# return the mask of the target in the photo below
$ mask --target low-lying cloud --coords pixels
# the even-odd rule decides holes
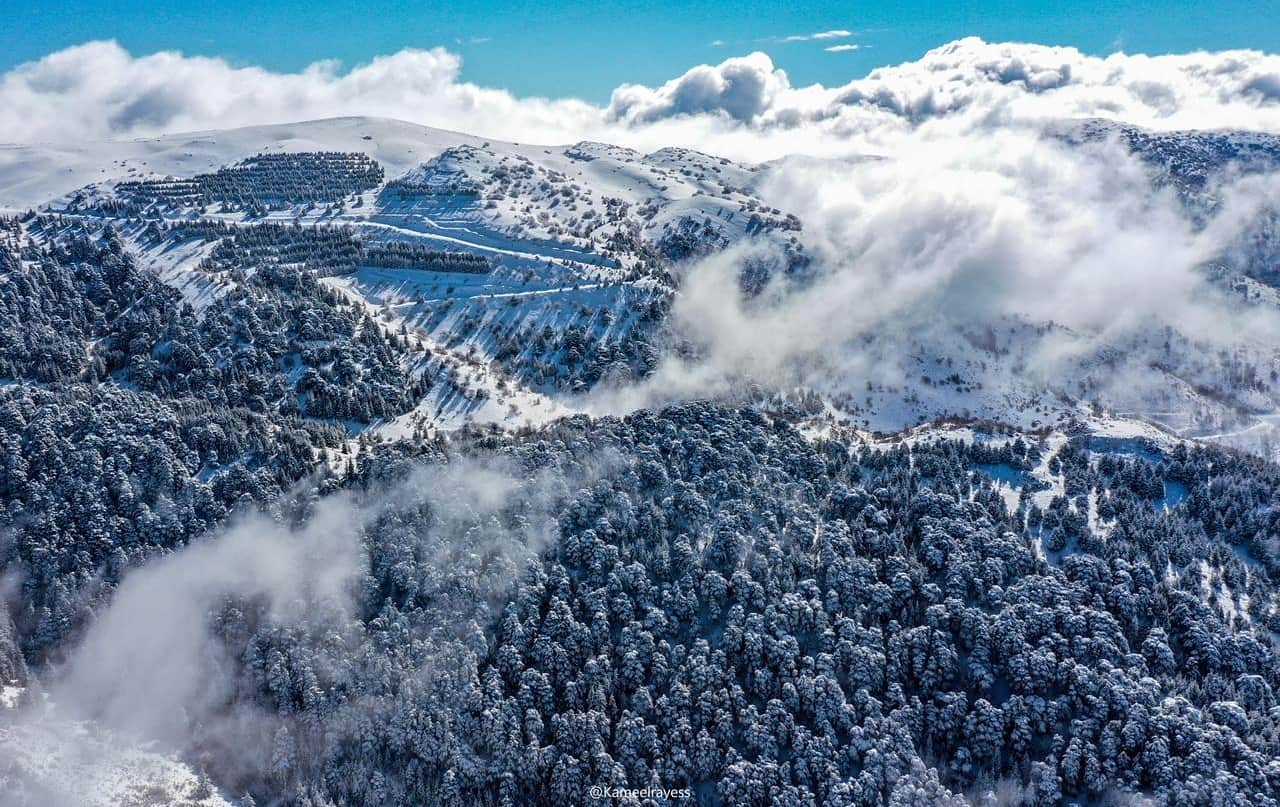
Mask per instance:
[[[802,284],[776,280],[755,298],[738,293],[742,268],[754,262],[779,268],[785,262],[767,246],[748,242],[688,267],[672,309],[671,327],[693,348],[691,356],[671,354],[645,384],[601,405],[605,410],[648,405],[672,399],[736,394],[750,382],[776,391],[804,385],[861,405],[870,390],[901,388],[902,394],[880,396],[862,412],[882,427],[909,425],[918,412],[1026,419],[1037,416],[1030,397],[1067,395],[1118,407],[1189,406],[1177,400],[1186,386],[1222,387],[1229,396],[1241,392],[1214,362],[1224,348],[1264,376],[1276,365],[1273,347],[1280,338],[1280,312],[1273,306],[1246,304],[1211,281],[1207,266],[1227,255],[1262,212],[1280,205],[1280,184],[1274,174],[1225,179],[1212,193],[1219,206],[1207,220],[1192,214],[1173,187],[1154,188],[1151,173],[1118,139],[1072,145],[1032,128],[1005,128],[978,135],[935,125],[901,138],[892,158],[842,161],[795,158],[770,166],[759,188],[762,198],[805,222],[801,240],[812,259],[814,277]],[[954,373],[961,381],[944,387],[932,384]],[[921,399],[904,407],[906,391]]]
[[[49,707],[34,702],[8,721],[66,735],[57,744],[81,745],[81,762],[92,765],[94,750],[76,724],[86,720],[118,737],[117,743],[156,742],[158,751],[214,756],[222,780],[252,779],[266,770],[272,756],[266,744],[291,718],[260,706],[246,668],[255,662],[237,656],[216,625],[224,607],[252,611],[257,624],[282,629],[319,656],[341,647],[331,666],[342,669],[365,640],[365,593],[400,554],[420,565],[400,583],[417,588],[441,609],[431,621],[441,664],[448,664],[477,619],[487,625],[491,603],[500,601],[526,567],[556,535],[554,502],[566,493],[564,479],[551,474],[525,474],[501,458],[454,458],[451,462],[417,466],[399,481],[374,482],[366,493],[338,492],[313,501],[301,525],[285,525],[278,516],[248,515],[178,551],[129,572],[63,665],[44,673]],[[19,769],[18,773],[37,783],[50,772]],[[0,755],[6,742],[25,736],[20,730],[0,737]],[[423,647],[428,637],[416,636],[416,646]],[[59,782],[74,791],[77,783]]]

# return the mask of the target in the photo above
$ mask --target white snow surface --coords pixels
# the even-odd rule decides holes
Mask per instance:
[[[58,714],[56,707],[45,701],[17,707],[21,688],[5,686],[0,694],[0,803],[8,807],[153,807],[158,804],[185,807],[233,807],[234,802],[211,785],[182,760],[147,745],[105,731],[91,723],[70,720]]]
[[[89,142],[74,145],[56,144],[0,145],[0,209],[23,210],[49,202],[91,184],[113,180],[173,176],[191,176],[248,158],[258,153],[327,150],[365,152],[381,163],[391,177],[435,156],[450,144],[480,142],[469,136],[389,119],[351,117],[215,131],[182,133],[153,138]]]

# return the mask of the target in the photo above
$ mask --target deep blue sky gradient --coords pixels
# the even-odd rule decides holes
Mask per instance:
[[[916,59],[929,48],[969,34],[993,41],[1014,40],[1077,46],[1088,53],[1131,52],[1163,53],[1247,47],[1280,52],[1280,0],[1123,0],[1107,3],[1078,0],[935,3],[916,0],[874,3],[739,0],[735,2],[648,0],[570,5],[548,2],[441,3],[406,0],[333,1],[327,0],[47,0],[25,4],[0,27],[0,71],[68,46],[94,39],[115,39],[136,55],[170,49],[280,70],[295,70],[320,59],[339,59],[347,68],[405,47],[444,46],[464,57],[463,79],[527,96],[576,97],[604,103],[612,88],[623,82],[660,83],[699,63],[715,63],[728,56],[762,49],[789,73],[793,84],[842,84],[878,66]],[[829,29],[849,29],[856,35],[846,40],[784,42],[785,37]],[[829,54],[823,48],[840,42],[858,43],[863,50]]]

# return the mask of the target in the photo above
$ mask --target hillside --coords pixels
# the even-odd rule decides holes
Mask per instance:
[[[583,804],[594,786],[671,790],[651,803],[834,805],[1280,802],[1280,585],[1280,469],[1273,430],[1280,421],[1280,253],[1274,192],[1280,137],[1242,132],[1159,132],[1092,121],[1058,125],[1013,145],[1028,151],[957,166],[914,153],[748,165],[678,147],[645,153],[592,141],[556,146],[504,143],[382,119],[347,118],[67,147],[0,148],[0,339],[0,802],[364,805]]]

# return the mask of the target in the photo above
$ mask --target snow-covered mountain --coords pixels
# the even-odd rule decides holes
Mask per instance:
[[[40,205],[95,183],[150,177],[189,176],[214,170],[261,153],[289,151],[333,151],[368,153],[392,174],[406,171],[454,144],[483,142],[478,139],[398,121],[360,118],[340,118],[326,120],[215,131],[185,133],[155,138],[64,144],[0,144],[0,207],[16,212]]]
[[[105,225],[120,233],[134,258],[201,311],[236,288],[266,246],[235,247],[235,243],[293,238],[283,228],[298,226],[350,242],[353,255],[307,253],[298,264],[365,311],[382,331],[399,340],[400,364],[421,393],[400,415],[357,419],[384,437],[456,428],[472,421],[524,426],[593,405],[583,396],[603,380],[615,385],[648,376],[674,346],[665,315],[680,288],[682,269],[730,246],[764,242],[781,272],[809,264],[804,220],[770,203],[772,166],[745,165],[682,148],[646,153],[595,142],[553,147],[497,142],[390,120],[346,118],[82,146],[9,148],[0,159],[0,203],[14,209],[39,209],[99,233]],[[866,384],[802,377],[757,399],[798,416],[881,433],[945,417],[974,417],[1038,428],[1090,416],[1137,417],[1192,436],[1245,437],[1256,449],[1280,403],[1271,346],[1258,344],[1224,363],[1203,358],[1212,348],[1183,334],[1140,333],[1105,342],[1055,368],[1055,379],[1028,372],[1047,333],[1065,329],[1062,323],[1018,316],[961,322],[948,331],[914,329],[894,339],[860,345],[868,360],[894,371],[867,377]],[[1254,133],[1150,132],[1100,121],[1064,125],[1056,136],[1079,147],[1117,139],[1151,169],[1153,187],[1168,183],[1200,210],[1213,209],[1216,176],[1266,173],[1280,163],[1280,138]],[[1280,310],[1274,282],[1274,222],[1263,221],[1250,236],[1248,254],[1204,269],[1244,309]],[[1145,357],[1142,385],[1115,385],[1115,373],[1136,354]],[[24,236],[39,244],[59,228],[23,225]]]
[[[689,150],[504,143],[387,120],[349,118],[69,147],[16,146],[0,152],[0,346],[0,521],[1,601],[0,687],[0,793],[35,802],[225,804],[243,792],[290,804],[581,803],[585,781],[690,783],[704,803],[829,803],[955,803],[949,787],[983,804],[1174,791],[1228,804],[1275,791],[1277,572],[1276,464],[1204,445],[1221,442],[1272,458],[1280,408],[1280,294],[1274,186],[1280,138],[1253,133],[1155,132],[1091,121],[1055,128],[1035,144],[1058,159],[1111,160],[1098,172],[1141,199],[1114,228],[1114,252],[1072,233],[1113,223],[1043,210],[1067,257],[1005,277],[989,268],[1027,255],[988,233],[1031,223],[1002,198],[984,218],[968,202],[1005,191],[1017,158],[968,171],[924,205],[876,207],[908,181],[932,186],[908,154],[748,165]],[[1122,274],[1160,242],[1169,233],[1169,271],[1157,257],[1125,292],[1153,303],[1087,299],[1091,284],[1056,282],[1077,261]],[[1033,164],[1036,183],[1073,178]]]
[[[28,146],[7,147],[0,168],[0,205],[15,212],[46,204],[75,207],[123,197],[137,199],[147,208],[147,186],[162,195],[164,181],[209,174],[260,155],[320,152],[363,153],[383,166],[388,181],[344,202],[368,206],[328,212],[330,220],[359,223],[409,237],[430,239],[494,255],[580,262],[605,268],[632,268],[653,248],[672,261],[699,254],[749,234],[798,230],[797,219],[765,204],[754,193],[758,169],[685,149],[665,149],[646,155],[627,149],[586,142],[557,148],[503,143],[396,121],[357,117],[130,141],[114,141],[77,148]],[[165,216],[195,215],[236,219],[210,204],[197,209],[178,203],[165,205]],[[316,211],[301,204],[278,206],[265,218],[314,220]]]
[[[588,142],[557,148],[493,142],[393,121],[341,119],[87,146],[77,150],[21,148],[0,171],[0,196],[9,206],[57,214],[98,234],[108,224],[123,236],[132,255],[200,311],[238,287],[232,275],[255,272],[251,251],[219,263],[216,252],[234,253],[235,234],[266,237],[273,224],[340,231],[341,237],[362,244],[364,258],[345,264],[310,265],[325,283],[365,308],[386,332],[404,338],[405,368],[416,377],[425,375],[433,390],[400,418],[377,427],[380,434],[397,434],[490,421],[514,425],[540,422],[578,407],[567,397],[586,390],[605,375],[644,373],[653,351],[644,341],[657,327],[674,286],[671,268],[748,237],[773,241],[802,262],[798,219],[766,204],[753,193],[759,169],[677,148],[646,154]],[[24,236],[45,244],[59,228],[23,226]],[[362,155],[376,164],[377,175],[363,176],[366,164],[324,155]],[[285,173],[302,171],[298,184],[273,187]],[[470,255],[475,265],[442,265]],[[280,229],[271,238],[292,237]]]

